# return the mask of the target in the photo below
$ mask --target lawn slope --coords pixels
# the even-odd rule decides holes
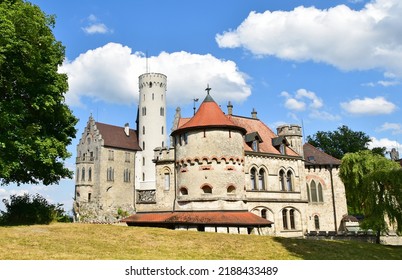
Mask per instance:
[[[214,233],[183,231],[177,231],[155,228],[147,228],[107,225],[55,223],[50,225],[19,226],[11,227],[0,227],[0,259],[5,260],[270,260],[295,260],[299,259],[320,260],[350,259],[361,260],[402,260],[402,247],[395,247],[366,243],[346,241],[322,241],[248,235],[237,235]]]

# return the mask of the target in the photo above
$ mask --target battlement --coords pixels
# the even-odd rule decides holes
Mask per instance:
[[[173,161],[174,159],[174,148],[163,147],[159,147],[155,149],[154,150],[154,157],[153,161],[156,163],[158,162]]]
[[[287,125],[283,125],[278,127],[277,130],[277,134],[280,136],[298,136],[302,137],[302,130],[301,126],[294,124],[289,124]]]
[[[162,88],[166,88],[167,80],[167,76],[163,74],[157,73],[146,73],[139,76],[139,87],[140,89],[145,87],[146,88],[158,87]]]

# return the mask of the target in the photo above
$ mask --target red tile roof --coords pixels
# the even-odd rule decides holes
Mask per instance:
[[[258,119],[242,117],[241,116],[229,115],[229,119],[238,126],[242,127],[249,133],[257,132],[263,141],[259,143],[259,151],[265,153],[278,154],[279,156],[280,151],[272,145],[272,139],[279,137],[266,125],[262,121]],[[286,147],[286,155],[295,156],[300,156],[294,151],[290,147]],[[244,146],[245,151],[253,151],[251,147],[245,143]]]
[[[236,129],[245,132],[243,128],[236,125],[225,115],[218,105],[212,98],[209,93],[201,104],[195,115],[188,121],[184,123],[184,122],[179,122],[179,128],[173,132],[175,133],[180,131],[203,127],[222,127]],[[180,123],[182,123],[181,127]]]
[[[274,223],[250,212],[244,211],[221,211],[217,212],[212,211],[208,212],[173,212],[151,213],[138,213],[121,220],[129,225],[202,225],[223,225],[227,226],[231,225],[235,226],[269,226]]]
[[[305,143],[303,146],[304,156],[306,163],[312,165],[329,165],[327,164],[339,165],[341,164],[341,160],[335,158],[329,155],[315,147],[309,143]]]
[[[125,135],[124,127],[120,127],[102,123],[96,122],[95,124],[101,135],[104,140],[104,146],[109,147],[118,148],[136,151],[141,150],[140,145],[139,147],[138,140],[137,131],[129,128],[129,136]]]

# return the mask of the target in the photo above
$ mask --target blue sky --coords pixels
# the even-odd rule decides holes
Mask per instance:
[[[172,125],[172,118],[176,107],[181,107],[183,116],[191,116],[194,98],[204,99],[207,83],[212,88],[211,94],[225,112],[228,100],[234,105],[234,114],[249,116],[254,107],[261,119],[275,131],[276,126],[286,123],[303,124],[305,136],[321,131],[332,131],[345,124],[353,130],[364,132],[372,138],[371,147],[378,146],[398,149],[402,156],[402,16],[402,4],[400,0],[288,1],[258,0],[181,1],[143,0],[131,1],[127,0],[107,1],[85,0],[55,1],[33,0],[45,13],[56,15],[55,37],[66,47],[66,59],[60,71],[69,75],[69,90],[66,94],[66,101],[79,120],[77,137],[69,148],[72,156],[65,164],[75,171],[76,146],[90,114],[99,122],[122,126],[128,122],[134,128],[136,115],[138,92],[138,76],[146,71],[164,73],[168,78],[168,125]],[[74,178],[52,186],[0,186],[0,198],[7,198],[11,194],[26,192],[42,194],[53,203],[63,203],[67,211],[71,210],[74,193]]]

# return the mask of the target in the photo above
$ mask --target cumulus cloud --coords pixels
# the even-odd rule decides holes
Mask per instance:
[[[247,76],[238,70],[236,63],[232,61],[221,60],[209,54],[202,55],[183,52],[167,53],[163,52],[158,55],[147,58],[140,52],[133,52],[129,47],[114,43],[110,43],[82,54],[72,61],[65,61],[59,71],[67,74],[69,78],[69,90],[66,95],[66,103],[72,106],[82,106],[81,98],[86,97],[107,102],[119,104],[130,104],[138,101],[138,77],[146,71],[146,65],[149,65],[150,71],[164,73],[168,78],[168,86],[167,97],[169,104],[178,105],[189,103],[195,98],[204,98],[207,83],[212,87],[211,94],[217,102],[227,100],[238,102],[244,101],[251,93],[251,88],[247,83]]]
[[[285,106],[287,109],[299,111],[304,111],[307,107],[315,109],[320,109],[323,105],[322,99],[318,97],[317,96],[314,92],[309,91],[305,89],[298,89],[295,94],[294,96],[285,91],[281,93],[281,96],[285,97]],[[306,102],[309,102],[308,107]]]
[[[318,97],[314,92],[303,89],[298,89],[294,95],[291,94],[285,91],[280,94],[285,100],[284,107],[292,111],[296,111],[300,112],[305,111],[308,109],[310,110],[309,117],[313,119],[319,119],[332,121],[339,120],[341,116],[331,114],[331,113],[321,110],[324,104],[321,98]],[[295,118],[295,114],[292,112],[292,118]]]
[[[87,18],[88,24],[87,26],[82,28],[82,30],[86,33],[91,35],[94,34],[98,34],[113,33],[113,30],[109,28],[103,23],[99,22],[98,18],[94,15],[92,14]]]
[[[385,138],[378,139],[374,137],[371,137],[371,141],[369,144],[368,148],[371,149],[375,148],[376,147],[386,147],[386,150],[389,151],[393,148],[394,148],[397,150],[401,150],[402,148],[402,144],[396,141]]]
[[[354,99],[348,102],[344,102],[340,104],[343,109],[347,112],[351,114],[358,115],[375,115],[388,114],[392,113],[397,109],[396,105],[391,102],[387,101],[384,97],[377,97],[375,98]]]
[[[394,135],[398,134],[402,134],[402,125],[399,123],[393,123],[385,122],[380,128],[376,129],[377,132],[392,131],[390,132]]]
[[[300,6],[290,11],[267,11],[260,13],[253,11],[248,16],[236,29],[227,31],[216,35],[216,41],[221,48],[236,48],[241,47],[258,56],[275,56],[282,59],[298,61],[311,61],[327,63],[344,70],[367,69],[379,68],[402,76],[402,18],[402,0],[375,0],[365,4],[361,10],[354,10],[345,5],[340,5],[327,9]]]

